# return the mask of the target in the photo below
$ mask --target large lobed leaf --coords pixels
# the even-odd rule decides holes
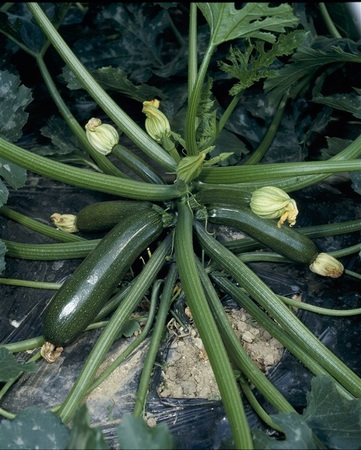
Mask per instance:
[[[273,32],[285,32],[286,27],[294,27],[298,22],[298,18],[293,14],[293,10],[291,6],[285,3],[278,6],[270,7],[268,3],[248,2],[241,9],[237,10],[233,3],[210,2],[196,4],[201,11],[206,19],[211,31],[211,37],[212,43],[216,46],[227,41],[239,38],[257,38],[274,44],[276,38]]]

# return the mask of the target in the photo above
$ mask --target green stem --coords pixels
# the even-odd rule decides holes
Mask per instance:
[[[268,180],[250,181],[246,183],[235,183],[231,188],[235,189],[248,191],[252,191],[260,187],[269,185],[276,186],[288,192],[296,191],[321,181],[328,177],[328,174],[321,174],[317,175],[309,175],[299,176],[276,180]],[[361,157],[361,134],[349,145],[343,150],[333,157],[327,161],[345,161],[355,159]],[[213,184],[208,185],[203,183],[197,185],[199,189],[215,188]],[[228,189],[230,185],[226,184],[217,184],[217,189]],[[295,167],[297,167],[299,163],[295,163]],[[228,181],[224,181],[221,183],[228,183]]]
[[[52,238],[61,242],[73,242],[84,241],[85,239],[79,236],[68,233],[54,228],[54,226],[50,226],[42,223],[29,217],[14,210],[5,205],[0,207],[0,214],[26,227],[44,235]],[[50,216],[51,211],[49,211]]]
[[[146,323],[142,331],[114,361],[96,378],[90,387],[87,393],[88,394],[96,388],[128,357],[144,340],[148,334],[152,325],[154,318],[156,309],[157,299],[152,297],[151,300],[149,313],[147,318]]]
[[[38,56],[36,60],[42,76],[50,94],[59,111],[67,124],[76,137],[79,142],[79,144],[92,158],[103,172],[114,176],[125,177],[125,176],[118,168],[113,165],[109,159],[94,149],[87,139],[86,134],[84,130],[77,121],[65,103],[56,87],[56,86],[52,78],[42,57]]]
[[[194,156],[198,154],[196,138],[197,118],[198,106],[203,84],[212,55],[215,49],[215,47],[210,43],[203,57],[195,82],[189,90],[190,95],[189,96],[188,107],[186,117],[185,135],[187,155],[190,156]]]
[[[93,172],[87,169],[83,169],[64,164],[30,152],[0,138],[0,157],[1,157],[22,167],[48,178],[75,186],[92,190],[125,197],[128,198],[152,200],[156,201],[167,200],[181,196],[175,185],[159,185],[121,178],[106,174]]]
[[[296,339],[297,338],[302,348],[307,352],[332,376],[352,394],[357,397],[361,396],[361,379],[315,337],[299,319],[293,315],[291,311],[281,302],[273,291],[250,269],[231,252],[215,239],[207,233],[203,227],[196,221],[195,227],[199,241],[207,254],[219,264],[265,308],[284,329],[288,333]]]
[[[13,343],[5,344],[1,344],[0,347],[4,347],[8,349],[9,351],[14,353],[26,351],[41,347],[44,343],[45,342],[43,336],[39,336],[39,337],[32,338],[25,340]]]
[[[148,390],[151,376],[161,340],[163,334],[166,321],[173,298],[173,293],[174,287],[177,277],[177,267],[173,264],[169,269],[165,282],[163,291],[160,300],[158,312],[149,347],[144,363],[137,393],[136,400],[133,412],[133,415],[137,416],[141,416],[144,410]]]
[[[41,282],[40,281],[22,280],[10,278],[0,278],[0,284],[5,285],[9,285],[23,287],[33,288],[38,289],[57,290],[61,287],[61,283]]]
[[[353,277],[358,279],[361,280],[361,276],[360,274],[347,269],[345,269],[345,274],[346,274]]]
[[[226,109],[223,113],[217,124],[216,135],[214,139],[213,138],[213,143],[217,138],[227,122],[238,103],[240,98],[241,98],[241,92],[233,97],[231,101]],[[212,141],[208,144],[212,145]]]
[[[100,239],[95,239],[91,240],[87,240],[76,242],[72,242],[48,244],[30,244],[18,243],[6,240],[2,240],[7,248],[6,256],[16,258],[32,260],[48,260],[71,259],[85,258],[96,246],[100,241]]]
[[[306,227],[296,227],[295,229],[300,233],[304,234],[313,239],[323,237],[340,235],[355,232],[361,230],[361,220],[359,219],[348,221],[329,224],[317,225]],[[245,252],[249,250],[255,250],[263,247],[252,239],[247,237],[248,238],[237,239],[229,241],[223,241],[222,244],[234,253]],[[333,254],[332,256],[337,257]]]
[[[136,145],[156,162],[166,169],[174,171],[176,167],[173,159],[140,128],[117,104],[94,79],[92,76],[75,55],[54,27],[43,11],[38,3],[30,2],[26,4],[34,18],[59,55],[76,76],[78,80],[89,94],[114,122]]]
[[[282,119],[284,111],[287,101],[288,97],[288,93],[283,95],[277,108],[276,112],[266,133],[259,145],[257,149],[245,160],[244,165],[252,165],[256,164],[261,161],[261,160],[269,148],[276,134]]]
[[[227,352],[210,309],[199,277],[193,248],[192,229],[192,215],[191,211],[184,201],[178,204],[178,219],[175,234],[175,254],[181,283],[196,326],[202,340],[210,362],[218,385],[225,409],[232,430],[236,448],[245,449],[252,449],[253,445],[249,427],[231,364],[228,358]]]
[[[331,255],[336,258],[339,258],[350,255],[350,254],[357,253],[361,251],[361,243],[353,246],[330,252],[328,253]]]
[[[134,152],[119,144],[114,146],[112,150],[112,154],[121,162],[131,170],[143,180],[143,181],[151,183],[160,184],[164,184],[164,180],[148,165],[138,156]]]
[[[341,35],[338,31],[327,10],[325,3],[321,2],[319,3],[318,3],[321,13],[327,28],[331,36],[332,37],[338,39],[342,39]]]
[[[188,98],[190,98],[197,79],[198,63],[198,56],[197,19],[197,6],[193,1],[190,5],[189,27],[188,62]]]
[[[130,315],[141,300],[147,291],[165,262],[166,256],[168,256],[171,249],[172,239],[172,234],[169,234],[154,252],[140,274],[137,282],[112,316],[108,324],[94,346],[78,377],[63,404],[59,412],[59,416],[64,423],[69,422],[73,416],[80,402],[86,394],[93,380],[95,374],[114,341]]]
[[[284,176],[295,177],[300,177],[312,174],[331,174],[339,172],[357,171],[361,171],[361,160],[341,161],[328,160],[326,161],[317,161],[290,163],[274,163],[249,166],[207,167],[204,167],[199,177],[201,181],[208,183],[221,183],[228,184],[253,182],[257,180],[264,182],[275,180]]]
[[[209,303],[213,314],[224,342],[225,347],[229,353],[231,358],[237,366],[247,377],[271,404],[280,412],[296,412],[290,404],[271,383],[255,364],[245,350],[234,332],[221,303],[219,297],[212,284],[201,263],[197,260],[198,271]]]
[[[10,419],[11,420],[15,418],[16,416],[16,415],[7,411],[2,408],[0,408],[0,415],[6,418],[6,419]]]
[[[302,338],[298,339],[293,333],[288,333],[284,330],[265,312],[252,300],[248,296],[244,291],[223,276],[212,274],[211,277],[220,288],[224,292],[229,295],[243,308],[266,330],[286,348],[315,375],[325,374],[329,375],[329,373],[320,365],[318,360],[316,360],[310,355],[308,351],[303,348],[303,343]],[[354,398],[344,387],[335,380],[339,392],[346,398],[350,399]]]
[[[278,296],[278,298],[287,305],[312,312],[314,313],[332,316],[336,316],[341,317],[346,316],[361,315],[361,308],[350,309],[340,310],[333,309],[320,307],[313,305],[307,304],[303,302],[295,300],[282,296]]]
[[[265,423],[274,429],[278,431],[283,432],[283,431],[278,425],[274,423],[269,415],[261,406],[252,391],[247,381],[241,376],[239,380],[241,388],[245,396],[256,413]],[[296,412],[295,410],[291,412]]]

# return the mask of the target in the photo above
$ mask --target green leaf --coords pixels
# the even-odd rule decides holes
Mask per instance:
[[[320,69],[326,69],[331,64],[342,66],[346,62],[361,63],[361,54],[354,45],[346,40],[332,39],[323,37],[315,39],[311,46],[301,46],[293,55],[288,63],[271,77],[266,80],[264,84],[265,92],[271,92],[272,103],[277,103],[284,93],[288,91],[290,98],[294,98],[309,89],[312,80]]]
[[[0,136],[6,140],[12,142],[16,142],[22,135],[22,128],[27,123],[28,115],[25,110],[29,103],[33,100],[31,90],[23,85],[20,85],[21,82],[19,76],[13,74],[6,70],[0,72]],[[27,171],[20,167],[3,159],[0,159],[0,175],[12,188],[16,189],[22,187],[25,183],[27,176]],[[4,184],[0,179],[0,206],[6,202],[8,197],[8,190]]]
[[[327,448],[338,449],[346,449],[351,450],[360,448],[361,426],[361,399],[357,399],[349,400],[342,397],[338,392],[335,384],[329,376],[321,375],[312,379],[312,388],[307,397],[308,404],[303,414],[304,419],[318,437]]]
[[[102,432],[100,428],[92,427],[90,425],[89,413],[86,404],[83,404],[77,411],[74,418],[70,435],[69,440],[65,448],[66,450],[70,449],[85,450],[89,449],[96,450],[105,450],[109,448],[104,439]]]
[[[355,118],[361,119],[361,95],[354,93],[349,93],[347,94],[334,94],[326,97],[320,94],[312,99],[316,103],[322,104],[333,108],[351,113]]]
[[[327,148],[325,148],[321,149],[322,160],[323,159],[328,159],[335,156],[336,155],[343,150],[349,145],[352,143],[352,140],[335,137],[324,136],[327,143]]]
[[[37,371],[37,367],[34,362],[24,363],[19,363],[12,353],[8,351],[5,347],[0,347],[0,381],[7,381],[18,376],[22,372],[33,372]]]
[[[121,330],[119,334],[119,335],[124,336],[128,338],[134,335],[140,331],[141,329],[140,325],[138,320],[134,319],[129,319],[125,324]]]
[[[216,131],[216,110],[214,107],[214,101],[212,98],[212,92],[213,80],[209,77],[204,85],[203,85],[199,102],[197,110],[197,117],[201,120],[196,130],[197,146],[200,150],[204,150],[204,145],[214,138]]]
[[[112,91],[117,92],[142,103],[147,100],[151,100],[155,98],[164,98],[161,90],[155,87],[150,86],[144,83],[137,85],[130,81],[125,71],[119,68],[108,66],[107,67],[103,67],[92,72],[92,75],[97,82],[107,91]],[[82,89],[82,85],[80,83],[70,70],[66,67],[65,67],[62,74],[64,79],[68,84],[68,88],[73,90],[78,89]]]
[[[311,391],[307,396],[307,406],[302,415],[295,413],[284,413],[271,416],[272,420],[284,431],[286,437],[282,440],[274,440],[260,430],[253,430],[253,436],[256,449],[293,449],[297,450],[323,448],[355,450],[360,448],[361,424],[361,399],[347,400],[339,394],[332,378],[326,375],[321,375],[313,378],[311,386]]]
[[[252,436],[254,441],[255,449],[259,449],[266,450],[270,449],[299,450],[313,450],[318,448],[314,439],[313,434],[311,429],[302,418],[296,413],[283,413],[273,416],[271,416],[273,421],[284,431],[286,438],[281,441],[273,439],[260,430],[252,430]]]
[[[0,274],[2,274],[5,269],[6,265],[5,258],[6,251],[6,247],[4,243],[0,239]]]
[[[24,185],[27,178],[27,171],[20,167],[1,158],[0,159],[0,176],[4,178],[4,179],[12,188],[17,189]]]
[[[16,142],[22,135],[22,128],[27,123],[28,115],[25,110],[29,103],[33,100],[31,90],[24,85],[20,85],[21,81],[19,76],[11,74],[8,70],[0,71],[0,136],[11,142]]]
[[[257,41],[252,44],[249,41],[243,53],[238,47],[231,47],[228,58],[231,64],[227,64],[223,62],[219,62],[219,68],[230,75],[230,76],[239,80],[231,89],[229,93],[233,96],[248,88],[261,79],[269,77],[274,75],[275,71],[268,68],[275,62],[278,57],[291,54],[306,38],[308,34],[301,30],[296,30],[286,34],[281,34],[276,41],[268,50],[266,50],[264,41]]]
[[[361,195],[361,171],[359,172],[354,172],[349,174],[351,179],[352,183],[351,185],[355,192]]]
[[[0,30],[23,48],[27,49],[34,54],[39,54],[42,50],[46,42],[44,35],[40,28],[32,19],[32,17],[25,5],[19,6],[22,9],[21,14],[17,15],[10,12],[0,12]],[[41,4],[48,17],[57,28],[60,25],[68,9],[69,5],[70,4],[58,2],[59,3],[43,3]]]
[[[65,447],[69,433],[68,428],[62,423],[57,415],[49,411],[45,411],[35,407],[29,407],[20,412],[13,420],[5,420],[0,423],[0,449],[45,449],[43,450],[61,449]]]
[[[9,193],[7,188],[0,178],[0,206],[1,206],[7,202],[8,197]]]
[[[168,33],[169,27],[169,16],[166,9],[160,9],[151,2],[135,3],[114,2],[103,7],[99,6],[99,11],[90,31],[86,30],[74,45],[72,49],[81,61],[90,71],[106,66],[119,67],[126,72],[131,80],[137,83],[147,82],[155,73],[166,78],[173,74],[170,70],[178,70],[178,64],[172,64],[172,59],[178,59],[184,67],[186,59],[181,57],[179,48],[169,47]]]
[[[214,3],[209,2],[205,3],[197,3],[198,8],[200,9],[206,19],[211,31],[211,42],[216,46],[227,41],[239,38],[257,38],[271,43],[275,42],[275,36],[272,32],[285,32],[285,27],[293,27],[298,24],[298,19],[293,13],[292,7],[287,4],[282,4],[278,6],[269,7],[267,3],[246,3],[239,11],[235,8],[233,3],[224,3],[218,2]]]
[[[121,448],[132,450],[144,449],[151,450],[166,449],[170,450],[173,449],[173,440],[166,424],[161,424],[154,427],[150,428],[141,417],[136,417],[126,414],[123,419],[117,430],[118,438]]]

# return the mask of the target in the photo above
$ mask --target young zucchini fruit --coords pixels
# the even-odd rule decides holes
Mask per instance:
[[[119,200],[112,201],[107,201],[90,204],[81,209],[77,215],[76,214],[75,224],[78,230],[84,232],[94,232],[104,230],[109,230],[114,227],[117,223],[121,221],[134,212],[143,211],[149,211],[152,207],[152,203],[145,201]]]
[[[100,242],[96,247],[82,262],[70,277],[57,292],[50,302],[46,310],[43,325],[43,333],[46,343],[42,349],[42,355],[47,361],[52,362],[58,357],[63,347],[76,339],[94,319],[128,271],[130,267],[136,259],[162,232],[164,227],[169,225],[167,219],[169,215],[163,216],[157,207],[146,211],[140,209],[127,217],[116,225]]]
[[[294,262],[309,265],[311,270],[321,275],[336,278],[342,275],[343,271],[343,267],[341,263],[331,256],[325,253],[320,253],[318,248],[310,238],[285,225],[278,229],[276,221],[261,218],[252,212],[250,208],[244,207],[228,205],[229,206],[215,206],[208,208],[208,220],[214,223],[227,225],[238,229],[245,233],[279,254]]]

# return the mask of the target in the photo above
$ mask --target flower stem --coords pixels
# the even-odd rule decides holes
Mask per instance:
[[[20,224],[25,226],[30,229],[37,232],[61,242],[75,242],[84,241],[85,239],[79,236],[68,233],[61,230],[55,229],[54,226],[50,226],[42,223],[27,216],[16,211],[5,205],[0,207],[0,214]],[[49,213],[50,216],[50,210]]]
[[[107,158],[92,147],[87,138],[84,130],[77,121],[67,106],[59,93],[53,80],[42,57],[38,56],[36,60],[42,76],[50,94],[59,111],[67,124],[74,134],[79,142],[80,146],[89,154],[103,172],[114,176],[125,177],[125,175]]]

